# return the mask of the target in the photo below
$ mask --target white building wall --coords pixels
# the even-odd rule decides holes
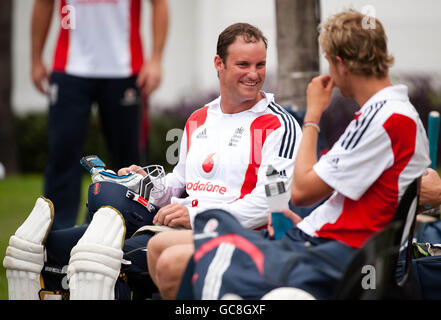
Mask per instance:
[[[388,41],[389,50],[395,58],[395,65],[392,67],[391,72],[414,72],[441,73],[441,1],[437,0],[426,0],[422,1],[408,0],[321,0],[322,14],[322,20],[330,15],[338,12],[345,8],[354,8],[361,11],[365,6],[370,6],[375,9],[375,13],[384,26],[389,42]]]
[[[277,65],[275,8],[273,0],[169,0],[170,14],[169,36],[165,50],[163,80],[160,87],[151,97],[152,108],[157,109],[167,105],[175,105],[185,97],[192,98],[196,95],[217,90],[217,79],[213,64],[218,34],[231,23],[242,21],[251,23],[262,29],[269,41],[268,54],[268,83],[274,83]],[[366,5],[372,5],[376,14],[384,24],[389,38],[389,48],[397,60],[391,72],[431,72],[441,73],[440,53],[441,49],[441,1],[437,0],[416,1],[412,0],[322,0],[321,5],[322,19],[349,6],[360,10]],[[31,13],[33,1],[27,0],[13,0],[13,85],[12,102],[14,110],[19,113],[35,110],[47,110],[47,99],[34,88],[30,78],[30,29]],[[44,54],[44,58],[48,66],[52,66],[52,55],[58,31],[58,16],[53,21]],[[148,53],[150,45],[150,8],[149,1],[143,0],[143,33],[145,49]],[[326,71],[327,65],[322,57],[321,62],[321,71]]]

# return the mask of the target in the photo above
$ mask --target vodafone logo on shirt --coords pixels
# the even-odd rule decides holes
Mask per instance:
[[[205,159],[202,164],[202,168],[203,170],[206,174],[210,174],[213,170],[214,166],[214,162],[213,158],[215,154],[216,153],[210,153]]]
[[[223,195],[227,192],[227,188],[221,185],[215,184],[209,181],[202,181],[198,180],[193,182],[186,182],[186,191],[201,191],[205,192],[218,193]],[[210,153],[203,157],[200,165],[199,166],[199,171],[202,177],[209,179],[213,177],[217,170],[219,161],[215,151],[214,153]]]
[[[216,152],[212,152],[214,153],[210,153],[203,157],[202,158],[201,164],[199,166],[199,171],[202,177],[207,178],[212,178],[215,174],[217,170],[219,163],[218,156],[217,158]]]
[[[186,185],[186,190],[189,191],[200,191],[218,193],[222,195],[224,195],[227,191],[227,187],[216,184],[212,184],[211,182],[201,182],[200,180],[196,182],[188,182]]]

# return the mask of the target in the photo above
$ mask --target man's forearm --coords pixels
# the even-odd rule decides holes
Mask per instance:
[[[41,61],[42,57],[42,53],[51,22],[53,12],[54,4],[54,0],[35,0],[32,14],[31,29],[31,54],[32,62],[37,61]]]
[[[296,165],[294,175],[297,182],[303,176],[309,172],[317,161],[317,154],[316,154],[318,138],[318,132],[315,128],[311,126],[312,127],[303,127],[303,134],[301,142],[296,159]]]
[[[163,51],[165,44],[168,31],[168,5],[166,0],[152,0],[152,24],[153,44],[151,56],[151,60],[159,61],[160,62],[162,58]]]
[[[317,153],[318,131],[312,126],[308,126],[303,128],[303,134],[301,142],[296,159],[294,174],[293,185],[293,189],[297,191],[297,193],[301,190],[308,190],[311,186],[310,179],[309,177],[312,173],[314,164],[317,162]]]
[[[296,158],[292,188],[292,195],[291,200],[296,205],[310,205],[322,199],[332,192],[332,188],[325,183],[316,173],[313,168],[317,161],[317,146],[319,131],[319,124],[321,116],[323,112],[329,104],[332,92],[333,82],[329,75],[322,75],[313,79],[308,86],[307,91],[307,110],[304,118],[303,133],[301,144]]]

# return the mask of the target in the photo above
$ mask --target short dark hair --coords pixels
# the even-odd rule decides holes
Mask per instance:
[[[254,26],[247,23],[236,23],[229,26],[219,35],[217,45],[217,55],[225,62],[228,54],[227,50],[230,45],[235,41],[238,36],[241,36],[246,43],[253,42],[259,42],[261,39],[264,43],[267,49],[267,39],[263,34],[261,30]]]

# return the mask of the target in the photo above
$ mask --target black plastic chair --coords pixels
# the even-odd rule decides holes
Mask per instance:
[[[354,255],[336,289],[334,299],[367,299],[371,300],[386,299],[421,299],[421,294],[413,273],[411,260],[413,256],[412,250],[412,239],[415,226],[415,218],[419,208],[418,204],[419,194],[419,179],[415,179],[407,189],[401,200],[390,225],[373,236]],[[367,270],[375,270],[375,285],[366,281],[363,282],[364,277],[373,276]],[[404,262],[401,276],[397,277],[397,267]],[[404,252],[405,257],[401,258],[399,249],[408,242]]]

